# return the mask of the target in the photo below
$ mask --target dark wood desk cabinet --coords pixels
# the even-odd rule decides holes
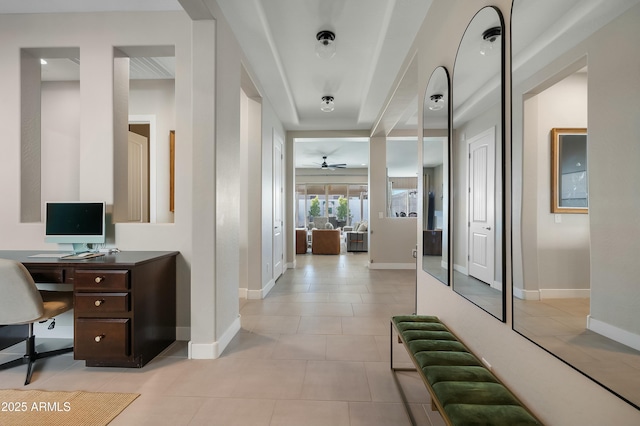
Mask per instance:
[[[433,255],[442,256],[442,230],[423,230],[423,255]]]
[[[122,252],[85,260],[70,260],[29,256],[40,252],[0,252],[0,257],[11,258],[23,262],[36,282],[74,284],[74,359],[85,360],[86,366],[142,367],[173,342],[176,338],[176,252]]]

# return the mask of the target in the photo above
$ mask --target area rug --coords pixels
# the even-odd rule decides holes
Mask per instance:
[[[77,425],[88,426],[106,425],[112,420],[140,395],[139,394],[121,393],[109,393],[74,391],[70,392],[33,390],[0,390],[0,425],[5,426],[41,425],[46,426],[73,426]]]

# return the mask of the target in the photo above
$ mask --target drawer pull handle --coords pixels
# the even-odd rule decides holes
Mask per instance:
[[[94,303],[96,307],[98,307],[105,303],[105,300],[103,299],[98,299],[97,301],[96,299]]]
[[[95,283],[99,283],[98,284],[102,282],[104,279],[104,277],[98,276],[95,279]]]
[[[104,336],[106,335],[102,334],[100,335],[99,335],[94,338],[95,342],[99,343],[99,342],[106,337]]]

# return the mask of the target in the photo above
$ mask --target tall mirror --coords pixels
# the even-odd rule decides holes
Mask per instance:
[[[640,249],[639,202],[637,183],[640,179],[638,135],[640,131],[640,84],[637,71],[640,67],[640,0],[615,0],[604,2],[592,0],[514,0],[512,11],[512,83],[513,329],[607,388],[634,406],[640,409],[640,387],[637,382],[640,363],[640,324],[638,314],[640,263],[636,260]],[[580,129],[586,134],[586,168],[582,156],[572,160],[567,174],[556,175],[556,181],[569,179],[585,170],[587,182],[572,186],[580,195],[583,213],[549,209],[552,187],[553,144],[559,129]]]
[[[423,111],[423,160],[422,164],[423,182],[423,219],[422,264],[423,270],[448,285],[448,281],[449,191],[449,109],[450,105],[449,86],[449,76],[447,70],[443,67],[439,67],[434,70],[429,80],[425,95]]]
[[[453,290],[500,320],[505,320],[504,271],[504,234],[503,173],[504,110],[503,103],[504,83],[504,26],[502,16],[495,7],[485,7],[476,14],[468,26],[458,49],[454,67],[452,83],[453,102],[452,107],[452,144],[453,168],[452,172],[453,210],[452,220],[453,270]]]

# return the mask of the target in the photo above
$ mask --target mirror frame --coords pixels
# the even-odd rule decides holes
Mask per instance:
[[[563,213],[588,214],[588,186],[587,188],[587,207],[567,207],[561,206],[561,178],[562,174],[561,169],[562,136],[587,135],[587,128],[553,128],[551,131],[551,186],[550,190],[551,198],[551,212],[558,214]],[[585,165],[586,180],[588,185],[588,166]]]
[[[424,151],[425,143],[424,139],[430,136],[425,124],[428,118],[427,113],[427,105],[432,96],[438,94],[443,96],[444,100],[444,107],[441,109],[446,109],[446,157],[443,162],[443,179],[446,183],[442,188],[443,199],[442,206],[444,211],[446,206],[446,215],[443,215],[444,228],[441,231],[441,256],[446,256],[446,267],[440,266],[445,275],[432,272],[428,269],[424,262],[424,245],[425,232],[429,232],[425,227],[425,218],[427,214],[424,207],[426,203],[428,190],[423,180],[423,193],[422,236],[423,240],[422,265],[422,270],[437,279],[445,285],[450,287],[450,269],[451,225],[451,155],[452,151],[451,140],[451,78],[449,72],[446,67],[440,66],[434,69],[430,76],[425,92],[423,106],[422,139],[423,154],[422,167],[424,166]],[[442,90],[442,85],[446,85],[446,89]],[[439,86],[433,89],[433,85]]]
[[[499,239],[495,239],[494,253],[498,253],[497,248],[501,248],[499,254],[494,259],[494,268],[501,273],[500,296],[499,312],[493,312],[469,296],[456,290],[455,269],[455,244],[454,237],[457,230],[454,221],[454,210],[457,203],[455,194],[456,182],[456,163],[455,152],[452,148],[451,169],[450,173],[452,193],[451,206],[451,245],[450,249],[451,261],[454,265],[450,270],[450,281],[452,289],[458,294],[500,321],[506,323],[507,311],[506,289],[507,271],[506,262],[507,258],[506,197],[507,193],[506,168],[506,145],[505,141],[506,133],[506,108],[505,104],[506,94],[506,47],[505,22],[504,17],[500,9],[494,6],[485,6],[478,10],[468,23],[459,43],[455,58],[451,81],[452,98],[451,105],[451,144],[453,148],[455,143],[453,135],[455,131],[456,111],[456,105],[454,105],[456,88],[456,67],[462,46],[469,29],[479,14],[486,10],[492,10],[496,15],[501,32],[499,40],[500,45],[499,60],[499,87],[497,96],[499,104],[497,107],[500,115],[500,122],[492,127],[495,131],[495,137],[500,139],[496,144],[496,151],[500,149],[500,156],[496,155],[495,168],[500,167],[496,174],[496,179],[501,179],[500,183],[495,185],[496,191],[495,199],[500,201],[500,207],[494,211],[502,216],[496,219],[494,225],[496,230],[500,229],[501,234]],[[499,270],[495,266],[499,260],[500,264]],[[457,196],[462,197],[463,193]]]

